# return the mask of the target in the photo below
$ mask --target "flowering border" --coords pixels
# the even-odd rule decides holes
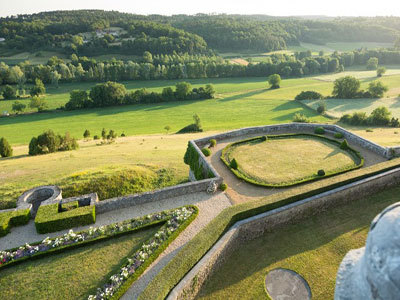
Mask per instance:
[[[120,271],[110,277],[107,283],[97,290],[96,295],[90,295],[87,299],[119,299],[131,285],[145,270],[165,249],[194,219],[198,213],[197,207],[193,206],[186,206],[175,209],[165,211],[158,213],[150,214],[146,216],[95,228],[91,227],[87,230],[75,233],[71,230],[67,233],[61,236],[51,239],[47,238],[40,242],[35,243],[31,245],[27,244],[18,248],[4,251],[0,251],[0,268],[8,266],[34,257],[47,255],[53,253],[62,251],[83,245],[114,237],[120,235],[129,233],[164,223],[155,235],[148,240],[134,253],[132,257],[128,258],[128,262],[122,265]]]

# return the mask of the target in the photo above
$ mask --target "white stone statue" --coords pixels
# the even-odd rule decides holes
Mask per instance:
[[[334,300],[366,300],[370,299],[389,300],[400,300],[400,201],[388,207],[375,217],[371,224],[365,247],[349,251],[344,258],[339,268],[336,281],[335,295]]]

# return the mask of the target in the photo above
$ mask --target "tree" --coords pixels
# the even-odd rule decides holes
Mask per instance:
[[[383,97],[384,93],[388,91],[388,86],[384,85],[381,81],[376,80],[374,81],[369,83],[369,85],[368,90],[373,98],[379,98]]]
[[[97,85],[91,89],[89,96],[93,102],[93,106],[98,107],[117,105],[123,104],[124,98],[126,95],[126,89],[124,85],[114,82],[108,81],[108,82]]]
[[[44,94],[45,94],[46,90],[44,85],[42,81],[40,79],[36,78],[35,81],[35,85],[31,88],[30,93],[30,94],[32,97],[37,96]]]
[[[153,63],[153,58],[152,54],[148,51],[144,51],[143,56],[143,58],[144,62],[149,63]]]
[[[25,82],[26,81],[25,76],[23,72],[19,66],[14,66],[10,68],[9,73],[9,79],[10,83],[15,83],[22,87],[22,86]]]
[[[187,99],[192,89],[191,86],[191,84],[186,82],[180,82],[176,84],[176,98],[179,100],[183,100]]]
[[[11,157],[13,153],[13,149],[12,148],[8,142],[3,136],[1,139],[0,137],[0,156],[3,157]]]
[[[354,77],[350,76],[347,76],[336,79],[334,83],[334,88],[332,93],[333,97],[341,99],[350,99],[355,98],[359,90],[360,86],[360,81]]]
[[[274,89],[280,88],[281,78],[279,74],[273,74],[268,77],[268,82],[273,90]]]
[[[215,92],[214,86],[211,84],[207,84],[205,87],[205,93],[207,97],[211,99],[212,98],[214,98]]]
[[[168,133],[171,128],[169,125],[167,125],[163,128],[166,130],[166,134],[168,134]]]
[[[101,134],[103,140],[105,140],[107,137],[107,133],[105,129],[106,128],[103,128]]]
[[[90,106],[90,102],[88,100],[88,95],[86,91],[80,90],[74,90],[70,92],[70,100],[65,104],[65,108],[68,110],[72,110],[84,108]]]
[[[387,107],[382,106],[373,110],[369,118],[370,123],[374,125],[388,125],[390,121],[390,118],[391,114]]]
[[[400,37],[399,35],[395,41],[394,46],[395,49],[400,50]]]
[[[366,68],[368,69],[366,70],[376,70],[378,66],[378,62],[379,62],[378,58],[374,57],[372,57],[368,59]]]
[[[15,101],[12,105],[12,111],[16,112],[17,113],[23,112],[25,110],[26,106],[25,104],[20,102],[21,101]]]
[[[51,80],[52,84],[56,86],[58,89],[58,83],[61,78],[61,75],[56,71],[52,71],[51,74]]]
[[[162,98],[166,100],[167,101],[175,100],[174,99],[174,93],[171,87],[165,87],[164,89],[163,87],[162,94]]]
[[[2,91],[2,94],[5,100],[13,99],[17,97],[16,91],[13,87],[9,85],[5,85],[5,86]]]
[[[382,77],[385,72],[386,74],[386,68],[384,67],[379,67],[377,70],[377,77]]]
[[[47,102],[43,99],[37,96],[33,96],[31,100],[29,106],[29,107],[33,109],[37,109],[38,112],[40,112],[46,109],[47,107]]]
[[[83,136],[86,140],[87,139],[90,137],[90,132],[87,128],[84,132]]]

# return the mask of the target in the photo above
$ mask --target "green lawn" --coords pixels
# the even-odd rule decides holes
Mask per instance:
[[[205,130],[221,130],[267,124],[290,122],[296,112],[302,112],[316,121],[324,122],[329,120],[316,114],[312,111],[304,109],[301,105],[291,100],[300,92],[307,89],[314,89],[328,94],[332,88],[332,83],[322,82],[311,78],[293,79],[283,80],[281,89],[267,90],[264,78],[235,78],[233,79],[220,79],[192,80],[195,86],[200,86],[210,82],[214,84],[218,94],[216,99],[197,101],[190,101],[102,108],[67,112],[63,111],[35,114],[13,117],[0,118],[0,127],[1,135],[8,139],[13,144],[28,144],[31,138],[48,129],[61,133],[68,131],[75,137],[80,137],[85,129],[89,129],[93,134],[99,134],[102,128],[113,129],[119,133],[123,131],[128,135],[151,134],[163,132],[166,125],[170,126],[174,132],[191,123],[193,114],[197,113],[201,119]],[[94,84],[85,83],[80,85],[74,84],[64,85],[52,95],[49,88],[48,102],[60,103],[68,100],[68,91],[75,88],[88,88]],[[146,86],[159,92],[163,87],[175,84],[175,81],[148,81],[146,82],[130,82],[127,86],[128,90]]]
[[[88,295],[96,293],[97,288],[102,286],[109,278],[113,274],[119,271],[120,267],[124,262],[126,257],[130,256],[148,239],[156,233],[159,227],[154,227],[149,229],[111,239],[61,253],[34,260],[27,261],[8,268],[0,269],[0,287],[1,299],[87,299]]]
[[[397,202],[400,188],[396,187],[349,204],[331,208],[327,211],[310,217],[296,224],[289,225],[265,234],[256,240],[248,241],[232,254],[216,272],[207,280],[206,284],[202,289],[197,299],[266,299],[264,284],[266,273],[275,268],[286,268],[294,270],[304,277],[310,285],[313,299],[318,300],[333,299],[336,275],[340,263],[346,253],[351,249],[364,247],[371,220],[383,209],[393,203]]]
[[[230,162],[234,157],[239,165],[238,171],[246,177],[251,179],[261,184],[272,185],[289,185],[304,180],[318,178],[317,171],[323,169],[326,174],[331,174],[336,173],[342,170],[354,167],[359,163],[346,151],[342,150],[336,145],[315,138],[307,137],[290,137],[292,138],[272,139],[263,142],[259,141],[255,141],[235,146],[227,153]]]

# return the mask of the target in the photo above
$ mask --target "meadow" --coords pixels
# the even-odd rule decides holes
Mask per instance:
[[[265,277],[268,271],[277,268],[287,268],[296,271],[306,279],[310,286],[312,294],[312,298],[318,300],[333,299],[337,270],[345,254],[351,249],[359,248],[364,246],[371,221],[379,212],[389,205],[398,201],[398,195],[400,188],[396,187],[366,198],[332,208],[324,212],[314,215],[295,224],[287,225],[280,229],[269,232],[254,240],[248,241],[232,253],[224,262],[222,266],[210,276],[196,299],[265,299]]]
[[[303,90],[313,89],[328,94],[332,88],[332,83],[322,82],[311,78],[289,79],[282,81],[281,88],[272,90],[268,88],[265,78],[232,78],[230,79],[214,79],[188,80],[194,87],[203,86],[207,83],[213,83],[217,92],[216,99],[196,101],[187,101],[112,107],[72,111],[59,111],[0,118],[0,132],[12,145],[28,144],[31,138],[46,130],[51,129],[58,133],[70,132],[73,137],[81,138],[85,129],[89,129],[93,135],[99,135],[102,128],[113,129],[119,134],[123,132],[127,135],[154,134],[163,132],[166,125],[171,127],[172,133],[193,122],[192,117],[195,113],[200,116],[204,130],[221,130],[267,124],[291,122],[294,114],[300,112],[312,118],[313,121],[326,122],[327,118],[323,117],[293,101],[294,97]],[[48,88],[47,102],[55,107],[67,102],[69,98],[69,91],[76,88],[87,89],[94,85],[92,82],[82,84],[66,84],[57,89]],[[176,81],[147,81],[143,82],[130,82],[126,84],[129,90],[145,87],[154,91],[161,91],[163,87],[175,85]]]

